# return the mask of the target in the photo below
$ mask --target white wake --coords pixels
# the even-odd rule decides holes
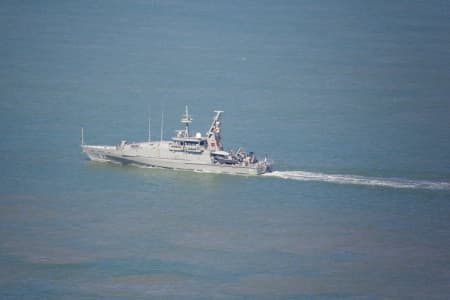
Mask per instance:
[[[326,182],[340,184],[347,184],[371,186],[375,186],[395,188],[412,189],[446,190],[450,190],[450,182],[443,182],[419,180],[415,180],[395,178],[369,177],[354,175],[331,174],[301,171],[275,171],[270,173],[265,173],[264,176],[275,177],[294,180]]]

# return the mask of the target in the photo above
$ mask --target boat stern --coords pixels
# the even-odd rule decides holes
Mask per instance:
[[[272,170],[273,162],[266,159],[264,161],[258,162],[256,167],[257,173],[257,175],[260,175],[266,173],[272,172]]]

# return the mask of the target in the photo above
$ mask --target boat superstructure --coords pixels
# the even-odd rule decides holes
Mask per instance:
[[[81,148],[84,153],[92,160],[128,164],[132,164],[173,169],[190,170],[202,172],[221,173],[247,175],[258,175],[271,171],[272,163],[266,158],[260,162],[252,152],[246,153],[243,149],[239,148],[236,152],[224,150],[221,140],[221,124],[220,119],[223,111],[215,111],[215,115],[212,123],[205,136],[198,132],[192,136],[190,132],[190,125],[193,120],[186,105],[186,109],[181,121],[184,125],[184,129],[176,131],[176,135],[169,141],[151,141],[136,143],[129,143],[122,140],[120,144],[113,146],[85,145],[83,137]]]

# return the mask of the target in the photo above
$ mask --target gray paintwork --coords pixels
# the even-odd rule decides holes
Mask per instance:
[[[85,145],[82,137],[81,150],[92,160],[97,161],[112,162],[126,164],[137,164],[147,166],[175,169],[190,170],[204,172],[249,175],[257,175],[272,171],[271,170],[272,163],[266,159],[262,161],[258,161],[251,151],[249,155],[240,149],[235,154],[231,151],[224,151],[221,141],[220,130],[220,118],[223,111],[215,111],[215,115],[212,123],[206,135],[197,134],[192,137],[189,132],[189,126],[192,121],[186,106],[186,111],[181,121],[185,125],[185,129],[177,131],[177,135],[170,141],[152,141],[128,144],[125,140],[116,146]]]

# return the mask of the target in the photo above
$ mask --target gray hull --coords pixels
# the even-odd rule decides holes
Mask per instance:
[[[171,169],[188,170],[200,172],[233,174],[240,175],[258,175],[270,171],[269,166],[263,163],[232,165],[213,163],[210,155],[207,151],[195,154],[183,152],[178,152],[169,150],[169,142],[154,142],[130,144],[119,146],[104,146],[82,145],[82,151],[93,161],[109,162],[125,164],[134,164]]]
[[[121,163],[126,164],[136,164],[163,168],[189,170],[203,172],[248,175],[258,175],[271,171],[271,162],[266,160],[259,162],[252,152],[248,154],[240,148],[236,153],[229,151],[224,151],[221,139],[220,116],[223,111],[215,111],[216,114],[208,131],[204,137],[200,132],[190,136],[189,126],[192,121],[186,105],[186,110],[181,121],[185,126],[185,130],[177,130],[177,134],[171,141],[149,142],[135,143],[129,144],[123,141],[117,146],[107,146],[85,145],[82,131],[82,151],[92,160],[96,161]],[[149,141],[150,139],[150,129],[149,131]]]

